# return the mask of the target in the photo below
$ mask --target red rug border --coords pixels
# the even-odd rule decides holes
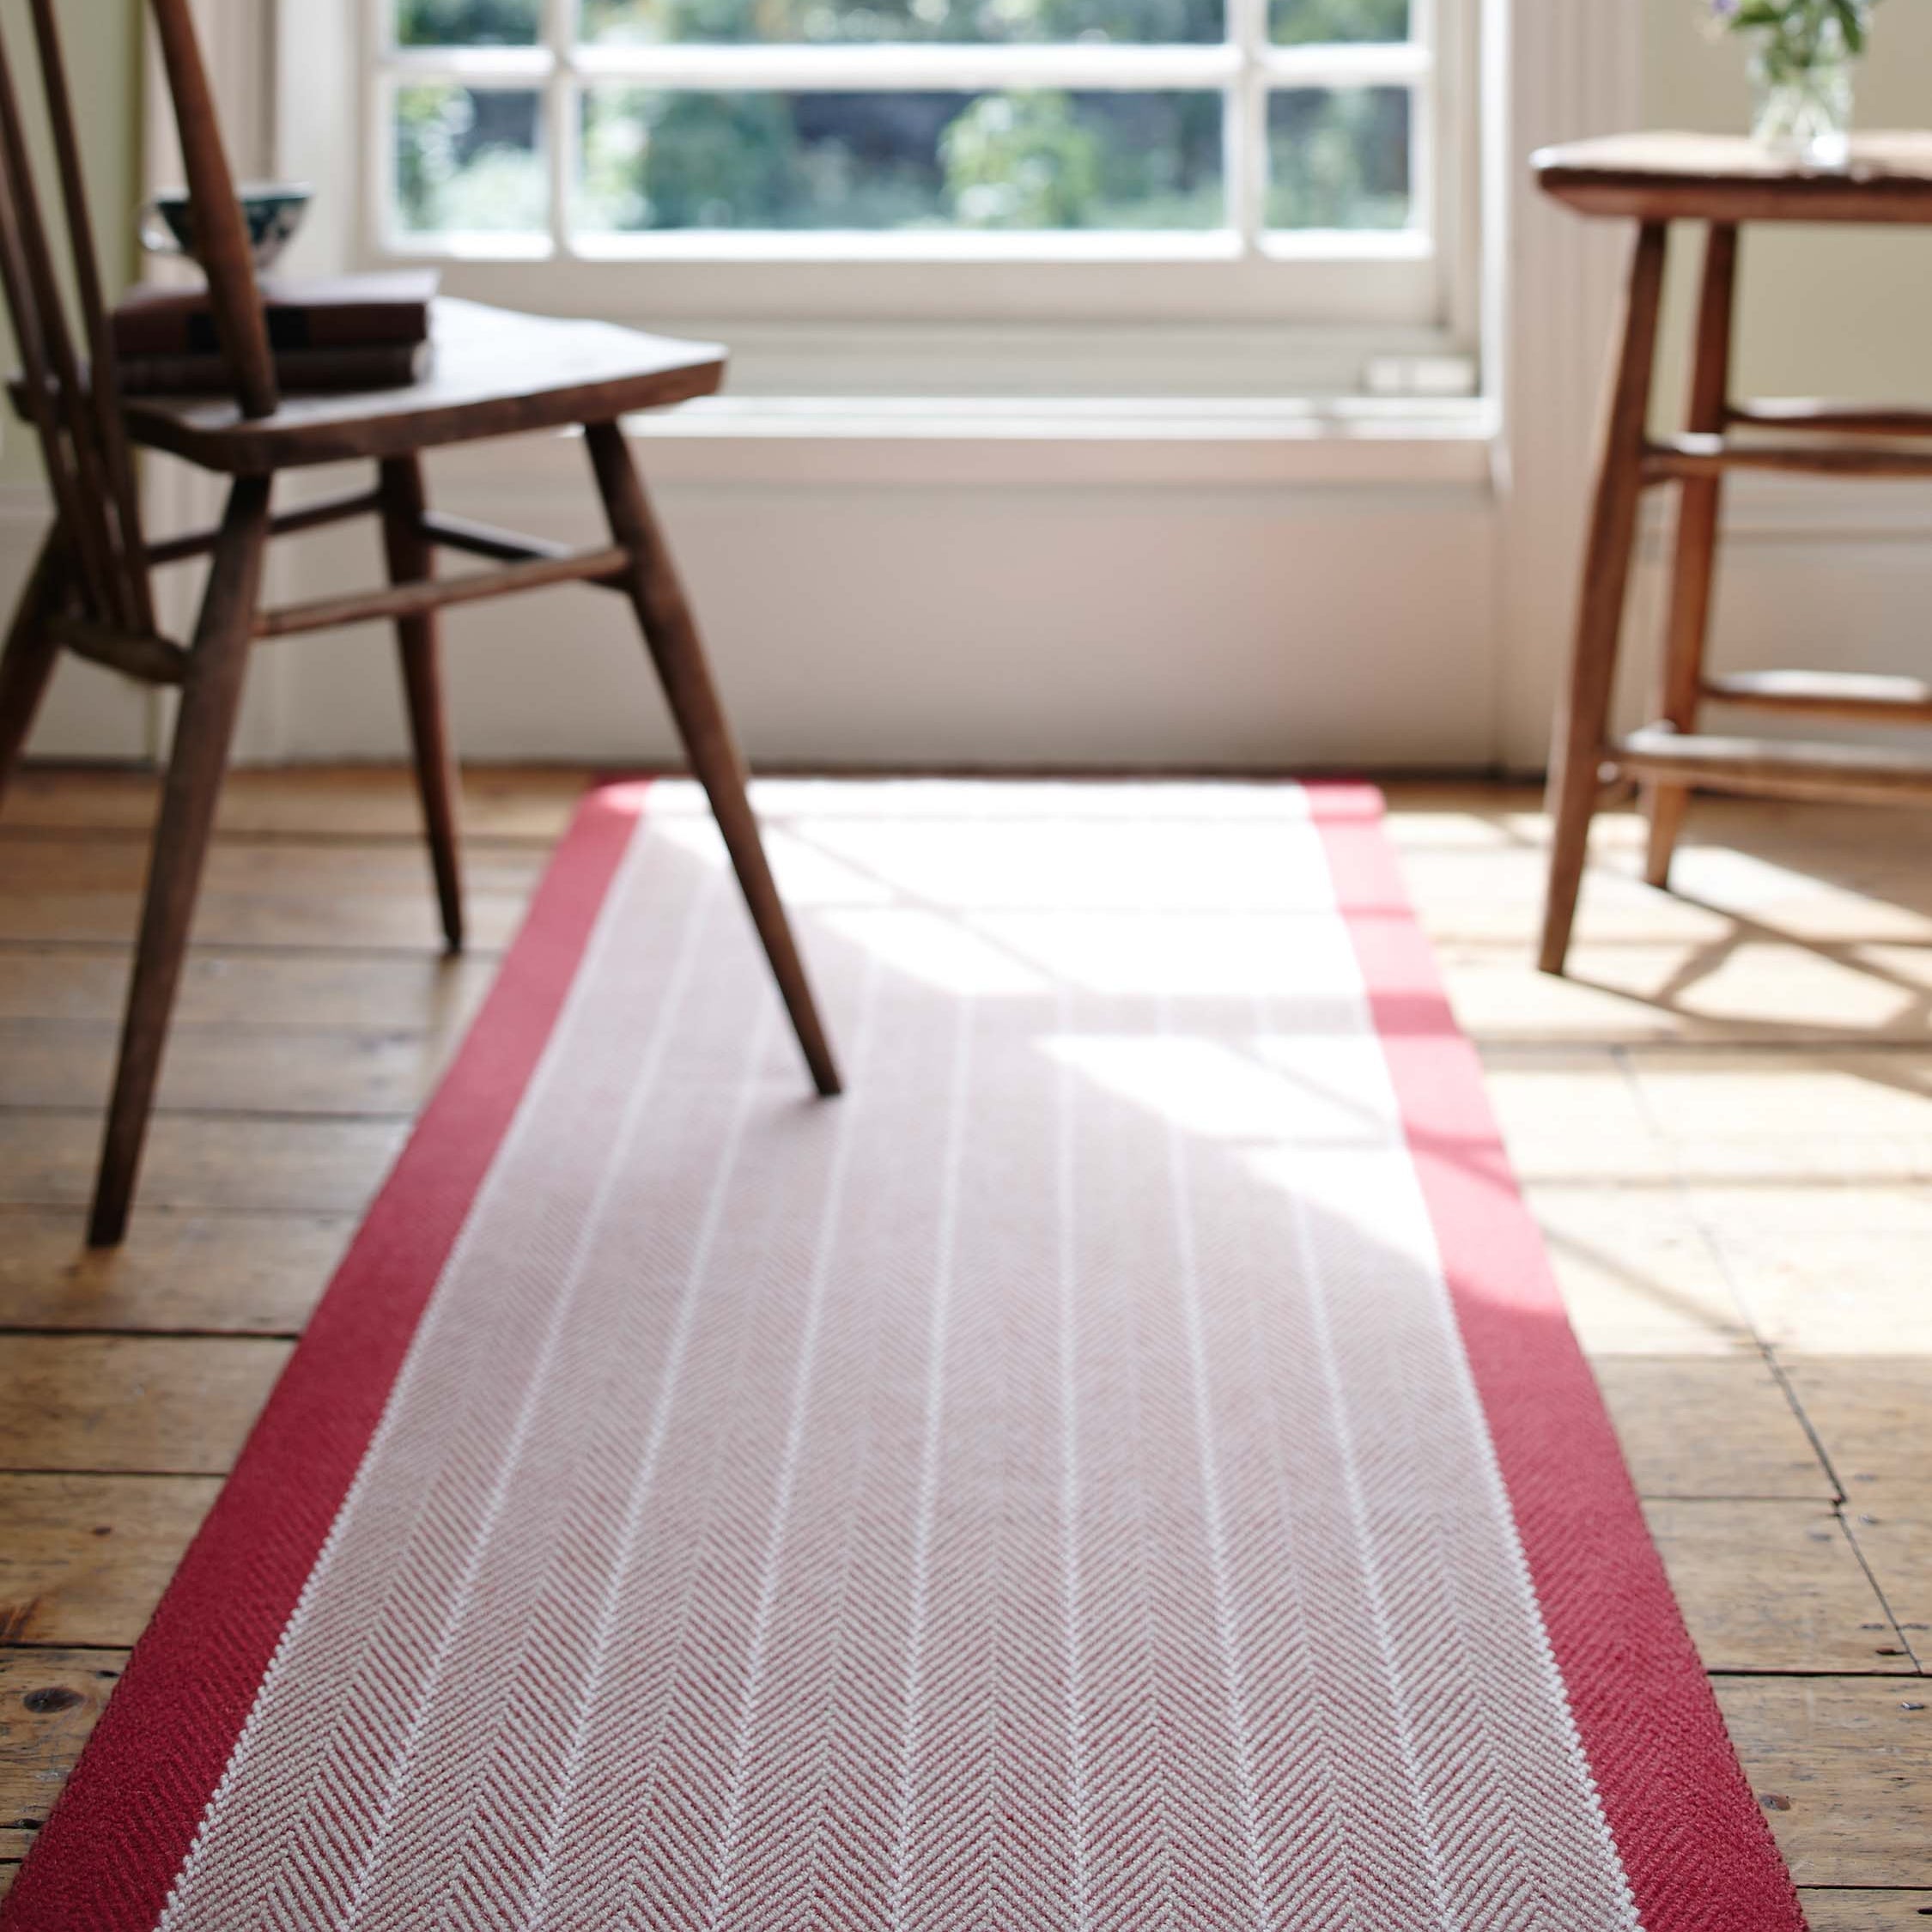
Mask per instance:
[[[1387,1060],[1465,1346],[1555,1658],[1645,1932],[1807,1932],[1795,1888],[1747,1779],[1654,1543],[1596,1382],[1569,1321],[1542,1237],[1514,1179],[1474,1048],[1456,1023],[1435,957],[1408,898],[1376,788],[1340,782],[1306,787]]]
[[[547,1043],[644,802],[642,781],[589,791],[555,854],[488,998],[348,1249],[220,1494],[140,1639],[79,1763],[0,1908],[3,1932],[153,1932],[289,1619],[376,1428],[425,1304]]]
[[[1474,1049],[1456,1027],[1432,954],[1408,902],[1375,787],[1336,781],[1304,786],[1377,1024],[1469,1358],[1559,1670],[1646,1932],[1805,1932],[1795,1891],[1745,1777],[1649,1536],[1600,1394],[1563,1309],[1540,1235],[1511,1177]],[[543,1053],[643,803],[646,785],[628,781],[590,791],[556,852],[489,996],[350,1246],[222,1492],[157,1608],[67,1787],[0,1910],[3,1932],[152,1932],[380,1415],[426,1302]]]

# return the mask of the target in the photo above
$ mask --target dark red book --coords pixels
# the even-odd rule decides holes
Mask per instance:
[[[262,277],[260,286],[270,346],[278,350],[302,351],[409,345],[428,339],[430,307],[439,284],[437,271],[412,270],[325,278]],[[140,288],[131,292],[113,311],[110,331],[120,356],[213,355],[219,350],[205,285],[188,288]]]
[[[361,391],[409,386],[426,375],[433,351],[427,342],[278,350],[274,361],[280,386],[289,393]],[[233,393],[233,380],[218,354],[118,355],[117,361],[122,393],[131,397],[164,395],[200,396]]]

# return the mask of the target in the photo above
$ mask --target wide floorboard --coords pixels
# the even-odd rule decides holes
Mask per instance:
[[[1820,1932],[1897,1932],[1932,1921],[1932,878],[1919,817],[1762,805],[1701,806],[1672,896],[1640,884],[1635,819],[1603,819],[1569,980],[1530,969],[1544,836],[1534,793],[1503,786],[1393,786],[1391,824],[1464,1024],[1482,1047],[1506,1133],[1734,1736]],[[0,812],[0,1891],[44,1818],[172,1567],[205,1511],[331,1267],[477,1005],[584,781],[574,774],[472,772],[466,787],[475,947],[460,963],[442,957],[408,782],[393,772],[242,774],[229,787],[132,1237],[115,1257],[88,1256],[79,1240],[155,793],[144,778],[94,773],[30,772]]]

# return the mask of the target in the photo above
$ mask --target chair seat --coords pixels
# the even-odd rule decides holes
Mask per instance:
[[[174,453],[204,468],[228,474],[266,474],[283,468],[405,453],[436,446],[598,422],[714,392],[721,382],[727,354],[720,345],[664,337],[602,322],[530,315],[443,297],[432,307],[433,361],[427,378],[413,385],[361,392],[292,394],[271,416],[250,420],[232,399],[212,397],[132,397],[124,404],[129,432],[135,443]]]

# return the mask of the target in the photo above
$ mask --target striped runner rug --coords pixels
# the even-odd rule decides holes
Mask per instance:
[[[1360,787],[929,784],[768,784],[758,799],[851,1085],[842,1102],[812,1101],[702,799],[682,783],[606,787],[586,804],[473,1033],[378,1200],[8,1902],[9,1932],[1785,1932],[1803,1921],[1690,1645],[1379,826],[1379,801]]]

